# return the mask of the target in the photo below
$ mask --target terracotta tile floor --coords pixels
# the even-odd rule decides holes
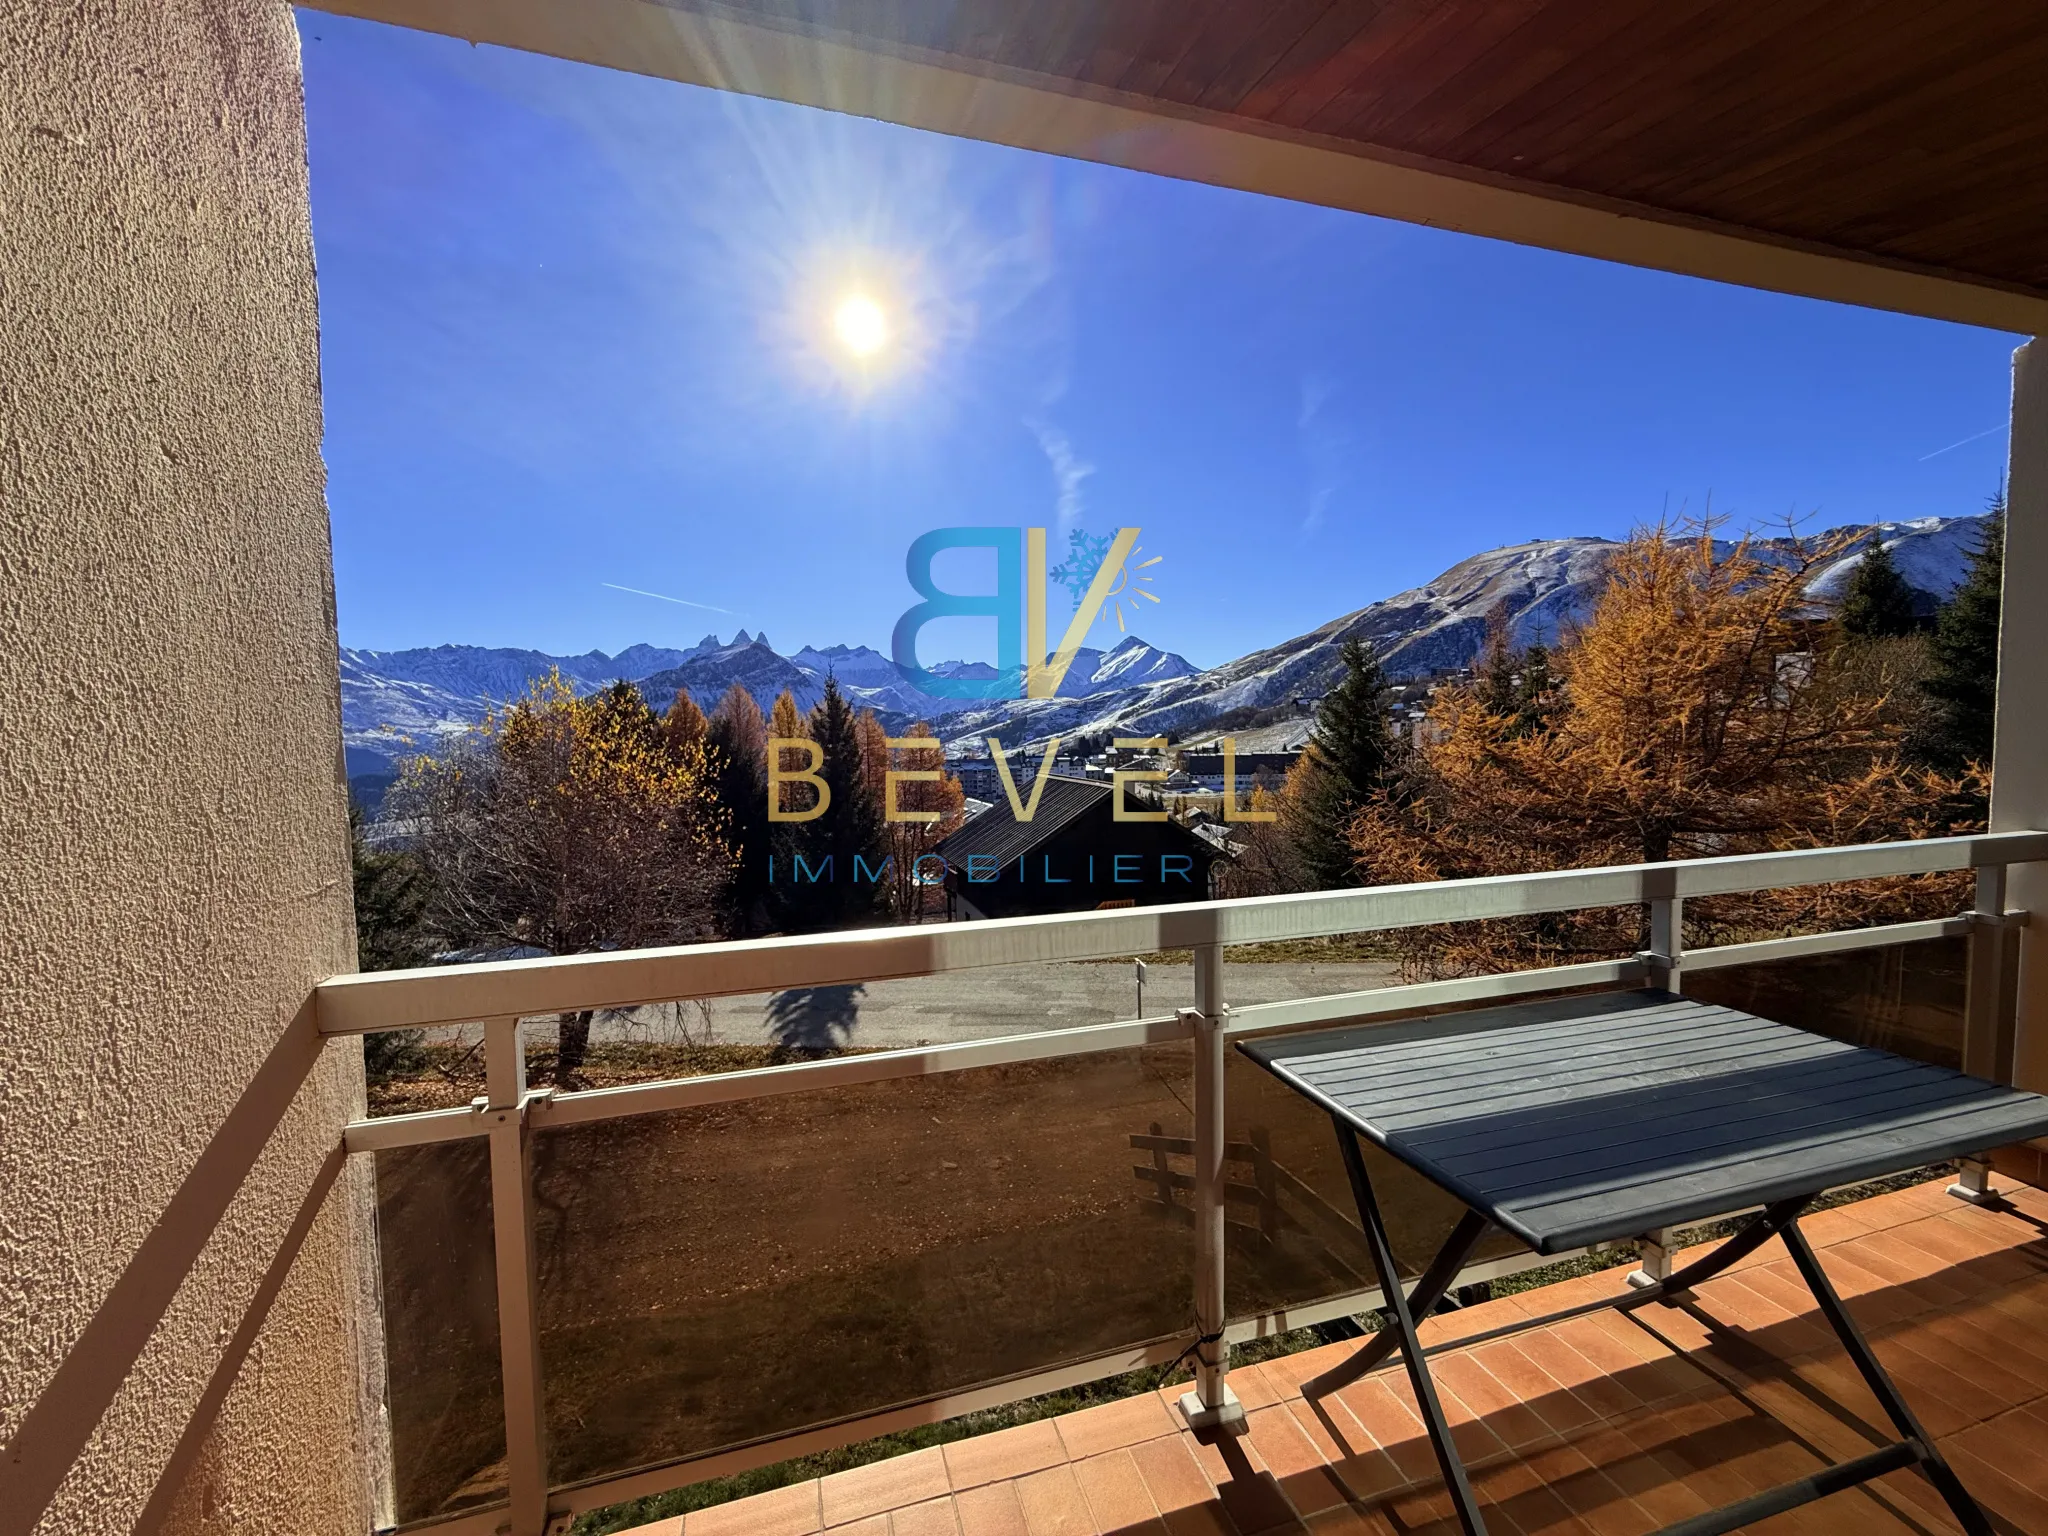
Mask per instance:
[[[1883,1421],[1874,1400],[1832,1338],[1779,1244],[1699,1288],[1695,1305],[1599,1314],[1433,1359],[1438,1385],[1494,1532],[1635,1536],[1870,1448]],[[1397,1364],[1314,1406],[1301,1399],[1298,1384],[1356,1347],[1344,1343],[1230,1373],[1250,1412],[1250,1435],[1220,1448],[1197,1445],[1170,1406],[1182,1388],[962,1441],[640,1528],[642,1536],[937,1536],[1250,1536],[1305,1528],[1319,1536],[1389,1536],[1456,1531],[1405,1375]],[[2003,1533],[2048,1536],[2048,1194],[2003,1180],[2012,1210],[1970,1208],[1933,1183],[1816,1215],[1804,1225],[1833,1281],[1912,1405]],[[1958,1529],[1923,1477],[1902,1471],[1751,1528],[1784,1536],[1898,1536]],[[1610,1293],[1624,1272],[1616,1269],[1430,1320],[1425,1337],[1454,1338]]]

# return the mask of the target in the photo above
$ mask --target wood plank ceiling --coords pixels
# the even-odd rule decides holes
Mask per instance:
[[[665,0],[672,4],[1070,91],[1141,101],[1273,131],[1414,156],[1491,179],[1506,178],[2037,292],[2048,291],[2048,7],[2039,0]]]

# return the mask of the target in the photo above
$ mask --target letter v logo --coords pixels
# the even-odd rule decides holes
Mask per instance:
[[[1056,655],[1044,661],[1046,637],[1046,576],[1045,529],[1026,528],[1027,635],[1025,648],[1027,697],[1053,698],[1079,648],[1094,623],[1127,557],[1135,547],[1141,528],[1120,528],[1068,625]]]
[[[986,738],[1005,793],[1017,821],[1028,822],[1034,818],[1054,763],[1059,737],[1054,735],[1047,742],[1042,760],[1033,783],[1028,804],[1020,797],[1011,769],[999,739],[991,736]]]

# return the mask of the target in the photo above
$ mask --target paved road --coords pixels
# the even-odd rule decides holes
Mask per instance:
[[[809,1047],[886,1047],[985,1038],[1139,1017],[1132,967],[1127,964],[1062,963],[1000,968],[928,977],[806,989],[639,1009],[594,1021],[593,1037],[604,1040],[776,1043]],[[1245,963],[1226,967],[1225,996],[1237,1005],[1380,987],[1396,981],[1393,966],[1376,963]],[[1144,1013],[1153,1016],[1194,1004],[1192,966],[1151,963],[1145,992]]]

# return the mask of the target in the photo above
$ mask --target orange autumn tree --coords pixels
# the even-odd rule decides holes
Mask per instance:
[[[438,759],[415,758],[393,790],[397,812],[414,827],[414,849],[431,876],[437,928],[462,945],[487,951],[531,945],[553,954],[683,943],[716,936],[723,925],[719,899],[733,860],[700,715],[667,729],[633,685],[622,682],[582,698],[553,672],[520,699],[494,714],[456,750]],[[587,1048],[591,1014],[563,1014],[557,1081],[572,1080]]]
[[[1674,537],[1662,526],[1640,531],[1615,549],[1590,615],[1546,660],[1556,679],[1539,709],[1502,709],[1479,684],[1440,691],[1401,783],[1360,811],[1349,832],[1361,873],[1370,884],[1431,880],[1945,834],[1973,824],[1972,784],[1902,764],[1896,715],[1883,695],[1851,685],[1846,651],[1804,590],[1815,569],[1841,551],[1830,541],[1717,544],[1705,528]],[[1449,975],[1628,952],[1642,941],[1635,909],[1608,909],[1414,931],[1402,939],[1409,970]],[[1820,921],[1835,926],[1955,910],[1962,893],[1953,876],[1807,889],[1688,904],[1696,942],[1783,930]]]

